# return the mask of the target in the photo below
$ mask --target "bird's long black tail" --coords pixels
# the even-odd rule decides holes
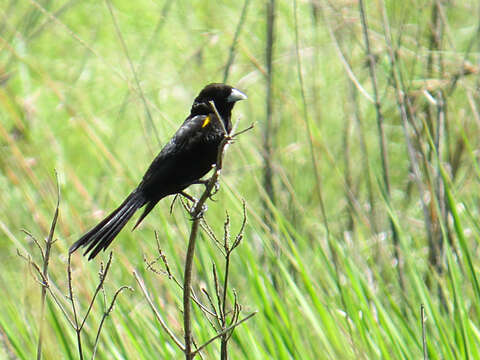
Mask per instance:
[[[88,260],[92,259],[102,250],[106,249],[136,211],[138,209],[145,205],[145,200],[141,193],[136,190],[130,194],[120,206],[93,228],[85,234],[70,247],[69,253],[72,253],[80,247],[87,247],[84,255],[90,253]]]

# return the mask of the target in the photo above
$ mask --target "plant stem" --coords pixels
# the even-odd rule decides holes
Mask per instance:
[[[219,145],[217,159],[214,172],[207,184],[204,192],[190,213],[193,219],[189,240],[186,257],[184,273],[183,298],[184,327],[185,337],[185,356],[186,360],[192,360],[196,353],[192,352],[191,303],[191,286],[194,254],[195,250],[196,240],[205,202],[209,198],[214,187],[218,180],[222,168],[224,151],[228,143],[235,135],[230,136],[225,129],[223,121],[220,116],[212,100],[210,103],[220,124],[224,129],[224,137]]]
[[[55,171],[55,175],[57,180],[57,200],[56,207],[50,230],[48,237],[46,240],[45,251],[43,255],[43,267],[42,272],[44,281],[47,282],[46,284],[43,284],[41,294],[41,302],[39,331],[39,335],[37,347],[37,360],[40,360],[42,356],[42,352],[43,334],[45,314],[45,307],[47,288],[48,284],[48,269],[50,254],[51,247],[53,243],[53,238],[57,221],[58,220],[60,197],[60,193],[57,174]]]
[[[228,282],[229,271],[230,259],[230,249],[225,249],[227,250],[226,254],[225,263],[225,273],[223,290],[222,309],[221,313],[222,319],[222,331],[225,330],[226,324],[226,301]],[[228,340],[228,333],[224,333],[221,338],[221,360],[228,360],[228,350],[227,346]]]
[[[192,340],[191,321],[191,307],[190,298],[191,282],[193,262],[195,247],[196,239],[198,231],[199,223],[199,219],[195,219],[193,222],[188,245],[184,274],[183,308],[184,318],[185,346],[185,354],[187,360],[193,359],[193,355],[191,349]]]

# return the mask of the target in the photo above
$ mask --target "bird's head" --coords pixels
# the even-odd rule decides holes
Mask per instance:
[[[236,101],[247,99],[247,96],[239,90],[231,86],[220,83],[212,83],[203,88],[199,94],[195,99],[191,110],[192,114],[207,114],[213,112],[210,102],[213,101],[217,110],[225,122],[229,125],[231,112]]]

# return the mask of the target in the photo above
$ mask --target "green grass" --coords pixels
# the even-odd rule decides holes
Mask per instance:
[[[209,202],[206,219],[221,236],[226,208],[230,213],[233,234],[242,224],[242,199],[246,199],[248,221],[244,239],[232,256],[230,287],[236,290],[244,315],[257,310],[258,314],[236,329],[230,343],[231,359],[423,359],[421,305],[425,305],[427,350],[429,359],[480,359],[480,287],[478,279],[479,199],[478,133],[480,124],[478,78],[479,51],[477,36],[479,5],[474,1],[441,3],[439,15],[432,15],[435,1],[389,1],[385,4],[397,56],[396,65],[409,98],[410,124],[405,134],[396,98],[380,3],[367,0],[366,7],[385,131],[391,193],[385,191],[375,108],[347,76],[346,64],[367,94],[373,97],[358,2],[319,3],[316,22],[310,2],[298,2],[299,48],[308,116],[306,120],[297,68],[293,1],[278,1],[274,53],[273,151],[275,204],[268,203],[263,185],[262,139],[265,120],[265,94],[266,2],[251,1],[227,82],[247,92],[249,99],[236,105],[233,117],[242,129],[255,121],[255,130],[245,133],[228,149],[216,202]],[[61,192],[60,215],[50,265],[51,284],[59,298],[67,293],[67,249],[80,235],[123,200],[139,180],[152,159],[188,114],[192,99],[207,82],[221,81],[243,3],[175,0],[169,7],[163,2],[114,0],[111,5],[129,55],[124,52],[105,1],[4,1],[0,15],[0,284],[3,294],[0,303],[0,359],[32,359],[36,355],[41,290],[30,267],[17,254],[17,249],[39,261],[37,247],[20,229],[26,229],[39,239],[46,238],[56,204],[55,168],[58,173]],[[181,280],[190,224],[188,216],[178,203],[170,215],[170,199],[163,200],[136,232],[125,229],[111,246],[115,256],[106,283],[106,305],[100,295],[82,335],[85,357],[90,359],[102,311],[120,285],[131,285],[136,291],[121,294],[102,331],[96,359],[181,358],[181,353],[162,330],[132,276],[134,268],[143,278],[158,308],[176,334],[182,338],[182,292],[171,280],[146,270],[142,256],[156,257],[155,229],[174,275]],[[75,334],[52,299],[47,295],[44,359],[78,359]],[[195,257],[194,288],[213,291],[212,263],[223,273],[223,258],[211,240],[202,233]],[[76,253],[73,259],[73,283],[81,314],[85,312],[97,284],[99,264],[108,254],[90,263]],[[198,345],[216,334],[196,308],[193,331]],[[431,264],[427,228],[437,243],[443,234],[442,271]],[[408,154],[406,135],[413,145],[425,193],[421,197]],[[321,184],[316,183],[305,120],[309,121]],[[403,282],[401,286],[389,218],[396,225]],[[216,341],[204,350],[204,359],[219,358],[220,345]],[[440,22],[439,43],[432,47],[432,18]],[[270,205],[274,228],[270,230],[264,219],[264,201]],[[445,116],[439,149],[435,147],[439,116]],[[329,232],[324,223],[316,189],[321,189]],[[328,29],[332,30],[346,60],[343,64]],[[128,55],[136,70],[141,86],[139,91],[129,64]],[[452,88],[452,81],[462,69],[470,70]],[[434,105],[443,96],[446,109]],[[442,193],[433,191],[440,181]],[[199,195],[200,187],[190,191]]]

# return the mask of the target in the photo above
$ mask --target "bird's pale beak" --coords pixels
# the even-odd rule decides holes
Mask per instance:
[[[227,102],[234,102],[247,99],[247,95],[235,88],[232,88],[231,92],[227,99]]]

